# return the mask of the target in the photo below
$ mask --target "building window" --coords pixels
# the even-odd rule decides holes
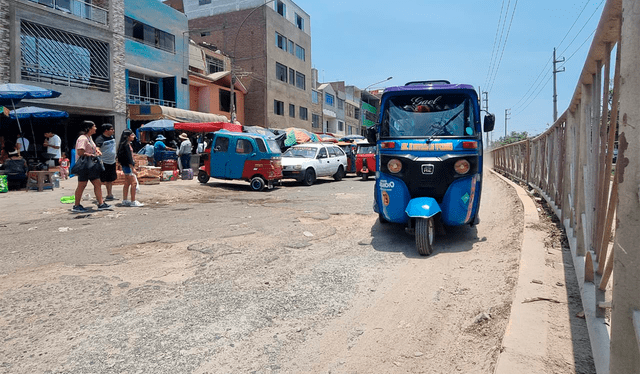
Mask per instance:
[[[294,118],[295,118],[295,105],[293,104],[289,104],[289,117]]]
[[[175,53],[175,36],[171,34],[125,16],[125,36],[129,38],[168,52]]]
[[[22,80],[50,83],[56,85],[71,86],[86,89],[93,89],[109,93],[111,85],[111,60],[109,44],[80,35],[21,20],[20,25],[20,72]]]
[[[278,0],[278,1],[275,2],[275,9],[277,13],[286,18],[286,6],[284,3],[284,2]]]
[[[295,53],[295,43],[293,41],[289,40],[288,43],[288,50],[290,54],[294,55]]]
[[[281,49],[285,51],[287,51],[287,38],[280,34],[276,32],[275,35],[276,35],[275,38],[276,46]]]
[[[325,103],[330,106],[334,106],[334,103],[335,99],[334,95],[327,93],[325,93]]]
[[[354,111],[355,115],[354,113],[354,118],[357,119],[359,119],[360,115],[360,110],[359,108],[355,108]]]
[[[281,81],[286,83],[287,81],[287,67],[281,64],[276,62],[276,78]]]
[[[338,121],[338,131],[343,131],[344,129],[344,122],[342,121]]]
[[[284,104],[282,101],[274,100],[274,114],[283,116],[284,114]]]
[[[131,71],[128,72],[128,100],[130,103],[147,104],[158,104],[162,105],[163,98],[162,100],[160,89],[160,78],[149,76]]]
[[[231,112],[230,102],[230,98],[231,96],[230,91],[225,90],[220,88],[219,93],[219,107],[220,111],[227,112]],[[234,93],[234,103],[237,108],[237,104],[235,92]]]
[[[320,128],[320,116],[317,114],[312,114],[312,128]]]
[[[300,46],[296,44],[295,47],[295,54],[300,60],[305,61],[305,49]]]
[[[304,18],[303,18],[296,13],[295,14],[295,19],[296,25],[299,29],[304,31]]]
[[[314,90],[312,90],[312,103],[317,104],[319,103],[319,92]]]
[[[295,81],[296,73],[294,69],[289,68],[289,82],[291,85],[295,85]]]
[[[224,61],[210,56],[206,56],[207,68],[208,74],[224,71]]]
[[[301,88],[299,89],[305,90],[306,88],[306,86],[305,75],[299,72],[296,72],[296,87]]]
[[[345,101],[344,100],[339,98],[338,101],[338,109],[344,109],[344,105]]]
[[[308,120],[308,112],[307,108],[303,107],[299,107],[299,118],[302,120]]]
[[[200,6],[210,4],[211,2],[211,0],[199,0],[199,4]]]

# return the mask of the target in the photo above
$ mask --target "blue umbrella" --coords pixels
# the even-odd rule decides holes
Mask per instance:
[[[15,83],[5,83],[0,85],[0,105],[7,105],[9,104],[14,105],[24,99],[31,99],[54,98],[59,97],[62,93],[55,91],[35,86]]]
[[[12,119],[20,118],[18,119],[35,118],[66,118],[69,116],[67,112],[43,108],[29,106],[10,111],[9,117]]]
[[[141,126],[138,130],[143,131],[157,131],[170,130],[174,130],[174,125],[176,121],[164,119],[160,119],[162,120],[155,120],[147,123]]]

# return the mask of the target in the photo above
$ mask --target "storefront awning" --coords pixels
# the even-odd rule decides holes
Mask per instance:
[[[163,106],[157,105],[128,105],[128,117],[130,120],[143,121],[149,121],[159,119],[169,119],[178,122],[229,122],[229,119],[225,116],[217,114],[206,113],[187,110]]]

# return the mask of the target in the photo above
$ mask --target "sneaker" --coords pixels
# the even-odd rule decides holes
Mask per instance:
[[[112,206],[104,202],[102,204],[98,205],[98,210],[107,210],[112,208]]]
[[[85,208],[81,205],[76,205],[78,206],[74,206],[71,211],[74,213],[85,213],[89,211],[89,210]]]
[[[108,196],[103,200],[108,201],[113,201],[117,199],[112,195],[110,196]]]
[[[140,207],[144,206],[144,204],[139,202],[139,201],[135,200],[137,201],[133,201],[128,205],[131,207]]]
[[[122,200],[121,205],[122,206],[126,207],[130,206],[131,202],[130,200]]]

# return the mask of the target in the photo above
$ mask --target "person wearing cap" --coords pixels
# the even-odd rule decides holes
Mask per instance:
[[[182,140],[178,149],[176,152],[178,156],[179,160],[178,164],[181,175],[183,170],[190,168],[190,163],[192,148],[192,144],[188,137],[186,133],[182,133],[179,135],[179,139]]]
[[[166,140],[166,137],[162,135],[158,135],[154,144],[154,158],[157,165],[161,160],[162,162],[162,152],[167,150],[171,151],[175,151],[175,148],[172,148],[165,145],[164,140]]]

